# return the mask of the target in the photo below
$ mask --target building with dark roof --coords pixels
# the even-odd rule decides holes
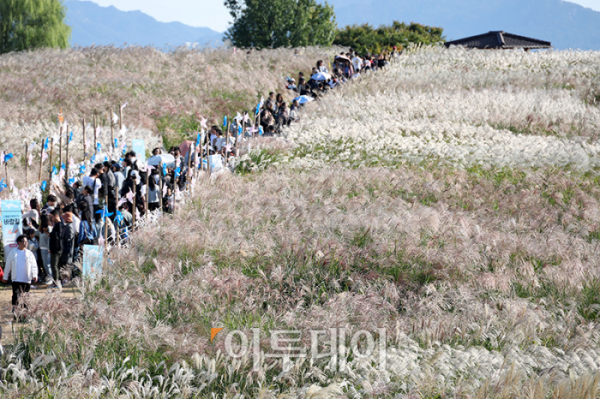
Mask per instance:
[[[491,31],[488,33],[448,42],[444,43],[446,47],[455,46],[461,46],[466,48],[487,49],[525,49],[526,51],[532,49],[547,49],[552,47],[550,42],[540,40],[517,35],[504,32],[505,31]]]

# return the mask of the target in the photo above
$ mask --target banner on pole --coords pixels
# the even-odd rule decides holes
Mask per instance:
[[[22,218],[21,200],[3,200],[0,205],[0,209],[2,222],[2,237],[5,250],[5,257],[12,249],[17,247],[16,240],[18,236],[22,234]]]
[[[132,141],[132,150],[136,153],[136,157],[140,162],[145,163],[146,161],[146,154],[145,141],[142,139],[135,139],[133,140]]]
[[[211,169],[213,173],[219,171],[223,169],[223,164],[221,155],[217,154],[209,156]]]
[[[98,278],[102,274],[103,252],[102,247],[95,245],[84,245],[83,262],[83,268],[82,272],[83,276],[92,279]]]

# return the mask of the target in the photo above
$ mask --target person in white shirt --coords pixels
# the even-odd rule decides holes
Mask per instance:
[[[218,140],[222,135],[223,134],[221,130],[218,126],[215,125],[211,127],[209,139],[210,141],[210,145],[214,150],[216,146],[216,140]]]
[[[37,229],[39,227],[40,217],[40,207],[37,199],[30,199],[30,210],[22,215],[22,217],[25,226],[33,227]]]
[[[327,68],[324,65],[324,61],[322,60],[318,60],[317,63],[317,68],[319,72],[327,73],[329,72]]]
[[[37,282],[38,274],[37,262],[32,252],[27,249],[28,241],[26,235],[20,235],[17,239],[18,248],[9,253],[6,260],[6,266],[3,283],[7,283],[10,278],[12,281],[12,287],[13,291],[12,300],[13,312],[19,304],[20,296],[25,292],[29,292],[31,284]]]
[[[94,167],[91,171],[89,176],[85,176],[82,180],[83,186],[88,186],[92,188],[93,192],[93,204],[95,208],[94,212],[99,209],[99,191],[102,186],[101,180],[99,178],[99,171]]]
[[[362,68],[363,62],[363,60],[357,55],[356,54],[352,61],[355,72],[360,72]]]

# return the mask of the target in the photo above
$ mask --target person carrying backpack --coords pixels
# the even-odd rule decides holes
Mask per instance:
[[[84,245],[93,245],[98,237],[95,225],[92,221],[92,216],[87,204],[84,202],[80,202],[78,206],[81,216],[81,222],[80,229],[77,241],[81,251]]]

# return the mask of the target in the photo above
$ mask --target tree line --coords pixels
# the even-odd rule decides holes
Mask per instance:
[[[326,3],[320,4],[313,0],[225,0],[224,2],[233,20],[230,27],[225,34],[225,39],[230,41],[232,45],[241,48],[265,48],[338,45],[352,48],[360,53],[378,53],[396,47],[399,51],[411,43],[420,43],[429,44],[445,41],[442,28],[426,26],[416,23],[407,24],[394,21],[391,25],[375,28],[368,24],[348,26],[338,30],[333,6]],[[65,5],[59,0],[0,0],[0,54],[15,51],[31,50],[39,47],[68,48],[72,29],[65,23],[66,15]]]

